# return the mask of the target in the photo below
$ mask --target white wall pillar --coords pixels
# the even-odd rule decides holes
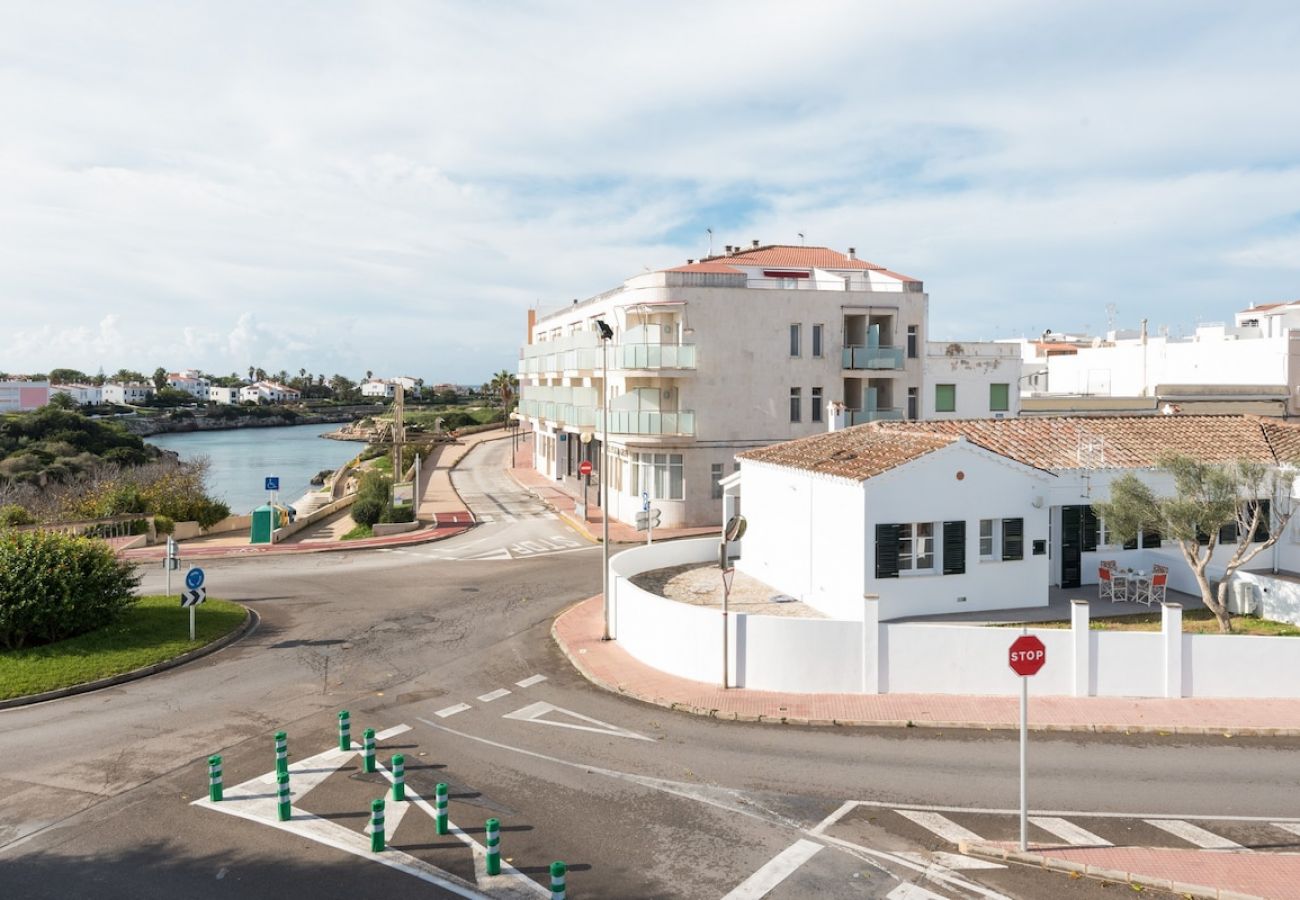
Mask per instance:
[[[1182,607],[1181,603],[1167,602],[1162,604],[1162,618],[1161,639],[1164,657],[1164,696],[1175,698],[1182,697],[1183,673],[1183,660]]]
[[[879,596],[874,594],[865,594],[864,598],[862,632],[862,663],[861,692],[866,693],[881,693],[880,671],[881,663],[881,628],[879,616]]]
[[[733,613],[729,615],[731,632],[729,636],[729,684],[735,688],[745,688],[746,668],[747,621],[748,614],[742,613]]]
[[[623,576],[618,576],[613,573],[611,565],[608,581],[610,595],[607,599],[609,610],[609,630],[611,639],[617,639],[618,625],[618,604],[619,584]]]
[[[1071,639],[1073,654],[1072,692],[1074,696],[1081,697],[1090,696],[1092,665],[1090,626],[1090,606],[1088,601],[1083,599],[1074,599],[1071,606]]]

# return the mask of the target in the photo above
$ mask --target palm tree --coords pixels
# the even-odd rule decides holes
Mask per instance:
[[[248,378],[249,382],[253,382],[256,370],[251,364],[248,369]]]
[[[366,381],[370,381],[373,377],[373,370],[366,370],[365,377]]]
[[[517,392],[518,380],[516,376],[507,370],[504,369],[494,375],[489,386],[492,393],[500,399],[502,410],[507,411]]]

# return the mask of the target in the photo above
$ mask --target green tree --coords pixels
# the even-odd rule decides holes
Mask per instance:
[[[1135,539],[1143,529],[1158,531],[1162,538],[1176,541],[1197,582],[1203,604],[1215,614],[1221,633],[1231,633],[1231,621],[1227,607],[1228,587],[1233,573],[1275,544],[1292,516],[1291,489],[1295,476],[1258,463],[1243,460],[1228,464],[1205,463],[1186,456],[1167,453],[1158,460],[1157,469],[1174,477],[1175,495],[1161,497],[1131,473],[1112,482],[1109,502],[1092,504],[1116,539],[1122,543]],[[1218,585],[1212,585],[1207,572],[1217,547],[1232,548]]]
[[[167,385],[167,371],[162,367],[157,367],[152,376],[152,383],[154,384],[155,390],[161,392]]]
[[[88,380],[87,375],[79,370],[68,368],[55,368],[50,371],[49,376],[49,380],[54,384],[83,383]]]
[[[494,375],[488,386],[489,393],[499,400],[503,411],[508,411],[518,390],[518,380],[516,376],[504,369]]]
[[[57,409],[70,410],[74,410],[78,408],[78,403],[71,395],[62,391],[51,393],[48,405]]]

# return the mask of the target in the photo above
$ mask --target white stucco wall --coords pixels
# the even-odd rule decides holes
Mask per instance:
[[[927,419],[1014,418],[1019,415],[1020,397],[1019,385],[1022,363],[1015,345],[1002,343],[946,342],[936,341],[927,344],[924,372],[924,383],[921,393],[921,418]],[[939,412],[936,408],[936,386],[940,384],[953,384],[955,389],[955,411]],[[1004,411],[991,410],[990,389],[991,384],[1005,384],[1008,388],[1008,409]]]
[[[933,624],[891,624],[881,626],[882,644],[882,693],[937,693],[983,695],[1010,695],[1019,693],[1019,679],[1007,664],[1008,649],[1020,632],[1014,629]],[[1071,693],[1071,631],[1058,629],[1031,629],[1030,633],[1040,638],[1046,647],[1048,663],[1031,680],[1030,691],[1037,695],[1065,695]]]

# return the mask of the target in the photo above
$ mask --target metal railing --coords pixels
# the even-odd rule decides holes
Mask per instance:
[[[849,425],[859,425],[874,421],[896,421],[904,418],[902,409],[894,409],[884,408],[882,409],[848,410]]]

